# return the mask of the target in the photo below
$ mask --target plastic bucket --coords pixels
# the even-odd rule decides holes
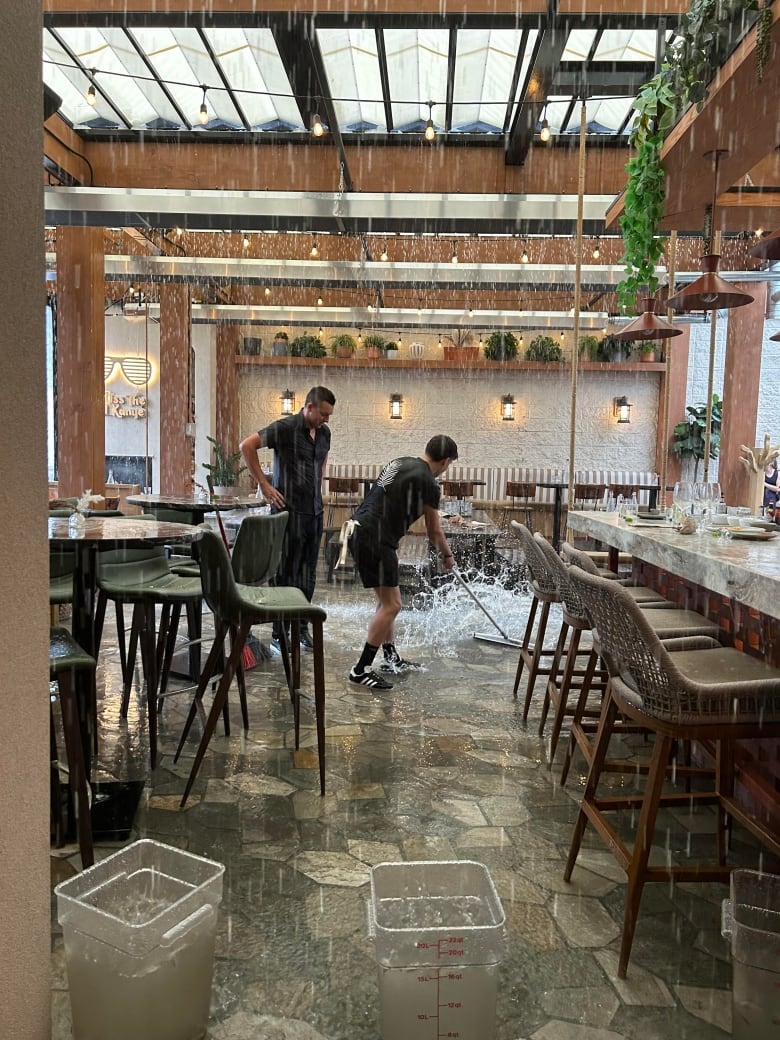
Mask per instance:
[[[722,903],[722,935],[730,937],[733,968],[732,999],[732,1034],[735,1040],[753,1040],[780,1037],[780,876],[744,869],[732,871],[730,882],[730,898]]]
[[[74,1040],[198,1040],[206,1034],[210,1005],[217,912],[222,896],[224,865],[148,839],[138,841],[55,888],[59,921],[62,926],[72,1014]]]
[[[383,1040],[434,1040],[442,1036],[456,1036],[461,1040],[490,1040],[494,1036],[499,965],[504,951],[504,912],[487,869],[481,864],[469,861],[383,863],[372,868],[369,919],[378,965]]]

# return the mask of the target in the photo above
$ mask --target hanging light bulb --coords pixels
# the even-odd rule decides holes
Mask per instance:
[[[540,126],[540,137],[541,141],[547,143],[550,139],[550,130],[549,123],[546,117],[546,104],[543,110],[543,117]]]
[[[207,86],[202,83],[201,88],[203,92],[202,101],[199,111],[199,120],[202,125],[205,125],[209,120],[209,116],[206,101]]]
[[[359,329],[357,340],[358,347],[359,346],[361,346],[363,341],[362,336],[362,329]]]
[[[92,69],[90,73],[90,82],[86,94],[86,102],[90,107],[94,107],[96,103],[96,92],[94,78],[97,71],[96,69]]]
[[[313,240],[313,243],[311,247],[310,254],[311,258],[316,259],[319,255],[319,251],[318,249],[316,235]]]
[[[442,346],[442,340],[440,335],[438,342],[438,347],[441,348]]]
[[[312,117],[311,130],[314,137],[318,138],[322,136],[324,132],[324,128],[320,118],[319,114],[315,112]]]
[[[521,256],[521,263],[527,264],[529,261],[529,257],[526,249],[524,246],[523,251],[523,252]]]
[[[250,240],[248,235],[249,234],[245,233],[243,235],[243,239],[242,244],[244,249],[248,248],[250,244]]]
[[[399,331],[397,335],[397,347],[400,348],[402,344],[402,334],[400,330]]]
[[[595,243],[592,254],[592,258],[597,261],[600,257],[599,238],[596,238]]]
[[[457,250],[454,240],[453,239],[452,246],[452,251],[451,262],[456,265],[459,261]]]
[[[271,295],[271,291],[270,287],[265,287],[264,293],[267,298]]]
[[[384,262],[388,261],[388,256],[386,243],[385,242],[382,252],[380,256],[380,261]]]
[[[317,306],[322,306],[323,304],[323,298],[320,296],[318,296],[317,301]]]
[[[321,338],[323,334],[323,329],[320,325],[318,332],[319,339],[320,338]]]
[[[424,136],[427,141],[432,142],[435,140],[436,133],[432,118],[432,110],[434,103],[430,100],[427,104],[429,108],[429,117],[425,125]]]

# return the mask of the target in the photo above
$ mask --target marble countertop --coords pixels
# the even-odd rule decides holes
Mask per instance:
[[[652,522],[636,527],[618,519],[617,515],[583,511],[570,511],[567,522],[569,528],[691,581],[714,592],[738,601],[771,617],[780,618],[780,536],[763,542],[716,537],[711,533],[683,535],[665,524]]]

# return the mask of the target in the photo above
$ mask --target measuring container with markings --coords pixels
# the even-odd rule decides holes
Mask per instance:
[[[442,1037],[464,1040],[492,1040],[495,1032],[498,968],[504,952],[504,912],[486,866],[472,861],[381,863],[372,868],[369,919],[378,965],[383,1040],[437,1040]]]

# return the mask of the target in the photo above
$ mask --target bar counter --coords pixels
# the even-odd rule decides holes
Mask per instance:
[[[662,522],[650,521],[627,524],[614,514],[582,511],[571,511],[567,519],[568,528],[576,532],[598,540],[622,552],[631,554],[636,558],[770,617],[780,619],[780,536],[764,541],[725,539],[706,532],[700,537],[696,534],[684,535]]]

